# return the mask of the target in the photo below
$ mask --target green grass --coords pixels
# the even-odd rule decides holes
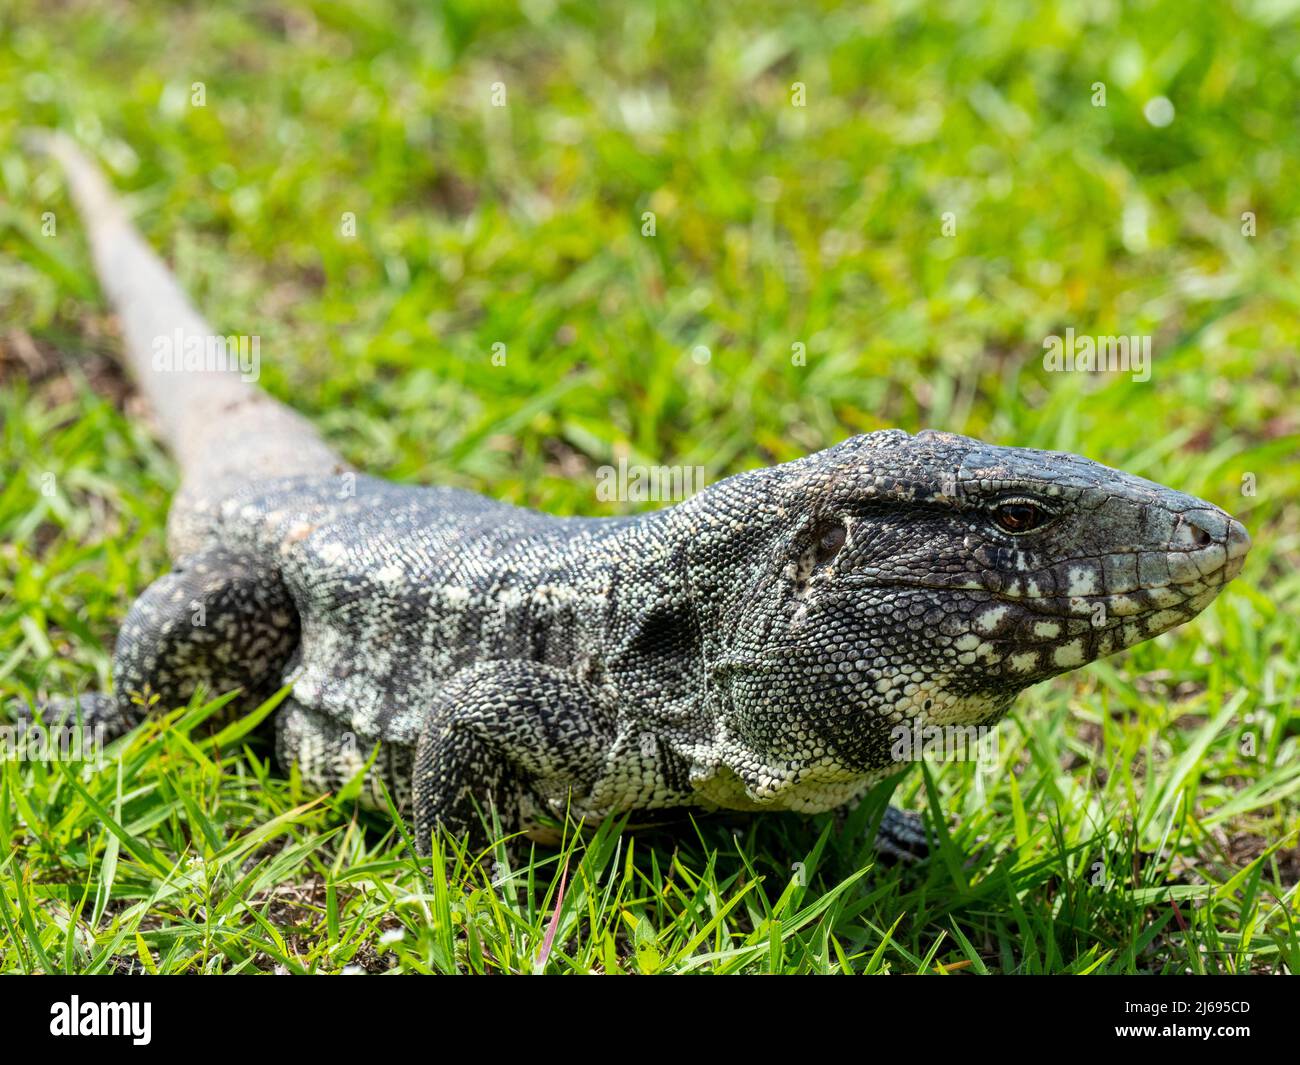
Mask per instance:
[[[911,870],[873,864],[870,823],[881,794],[840,828],[826,816],[701,821],[674,833],[599,831],[526,860],[445,850],[426,873],[390,820],[360,815],[348,794],[321,798],[274,774],[268,750],[245,735],[205,733],[202,706],[180,709],[119,741],[106,764],[0,763],[0,971],[414,971],[1293,972],[1300,968],[1297,725],[1300,649],[1300,413],[1297,139],[1300,28],[1283,3],[1042,4],[710,5],[674,0],[642,5],[426,3],[48,4],[16,0],[0,16],[0,536],[0,697],[22,699],[105,686],[115,623],[166,563],[161,535],[175,475],[112,366],[118,344],[57,173],[18,147],[23,125],[68,128],[103,158],[146,233],[219,328],[262,336],[263,384],[301,409],[359,466],[395,479],[457,484],[557,513],[616,513],[595,496],[595,468],[614,459],[704,466],[711,480],[885,426],[945,428],[1008,444],[1066,448],[1215,501],[1247,522],[1256,544],[1244,574],[1193,624],[1024,694],[1002,727],[993,771],[958,762],[908,773],[893,799],[927,814],[940,843],[933,859]],[[1071,326],[1080,334],[1151,334],[1152,380],[1044,372],[1043,337]],[[1143,106],[1162,94],[1176,106],[1172,125],[1152,127]]]

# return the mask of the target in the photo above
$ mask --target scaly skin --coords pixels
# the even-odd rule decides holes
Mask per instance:
[[[127,620],[116,653],[117,713],[131,717],[130,693],[149,686],[168,707],[189,698],[198,683],[213,692],[239,684],[259,696],[292,680],[292,700],[279,711],[278,751],[313,787],[332,789],[352,777],[381,743],[366,793],[377,804],[379,780],[413,806],[422,844],[438,823],[460,834],[480,826],[474,805],[492,806],[506,830],[537,828],[539,818],[682,807],[819,811],[837,808],[901,767],[890,752],[897,725],[992,725],[1027,686],[1151,637],[1198,614],[1239,571],[1250,542],[1242,526],[1210,504],[1069,454],[995,447],[949,433],[889,431],[859,437],[800,461],[735,476],[672,508],[627,519],[555,518],[448,489],[399,486],[364,477],[310,477],[256,484],[210,506],[218,516],[207,546],[145,592]],[[1018,534],[999,527],[1001,508],[1033,506],[1041,524]],[[189,623],[199,603],[204,625]]]
[[[947,433],[878,431],[786,465],[739,474],[672,508],[628,519],[562,519],[518,509],[461,491],[395,485],[350,473],[302,418],[230,371],[161,372],[150,357],[157,337],[214,334],[131,225],[96,168],[66,136],[33,138],[62,164],[90,232],[98,273],[122,320],[127,358],[182,466],[183,484],[169,515],[169,544],[178,564],[137,599],[118,637],[114,694],[83,697],[79,712],[116,732],[132,726],[147,703],[174,707],[197,691],[242,690],[235,713],[292,681],[292,697],[277,711],[277,751],[311,786],[329,790],[352,778],[380,745],[364,796],[377,801],[381,780],[413,811],[421,848],[438,825],[458,833],[480,830],[479,810],[492,806],[505,830],[534,829],[544,817],[686,807],[820,811],[843,805],[900,768],[891,740],[903,726],[992,724],[1025,687],[1156,635],[1195,616],[1239,572],[1250,543],[1243,527],[1213,505],[1069,454],[996,447]],[[886,818],[887,850],[915,854],[921,837],[895,813]]]

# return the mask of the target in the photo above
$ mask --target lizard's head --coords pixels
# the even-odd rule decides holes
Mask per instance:
[[[892,724],[989,724],[1004,713],[1018,690],[1152,637],[1197,615],[1240,570],[1251,542],[1243,526],[1212,504],[1070,454],[993,446],[949,433],[889,431],[863,436],[772,471],[762,487],[772,520],[761,523],[764,537],[732,562],[735,594],[715,677],[725,694],[731,728],[772,755],[798,747],[848,767],[879,767]]]

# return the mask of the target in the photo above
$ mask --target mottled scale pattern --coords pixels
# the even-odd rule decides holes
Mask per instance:
[[[361,797],[377,804],[381,778],[412,811],[422,847],[436,825],[474,833],[490,808],[505,829],[534,829],[547,817],[678,807],[822,811],[850,802],[875,782],[900,770],[889,750],[894,725],[992,724],[1025,687],[1156,635],[1196,615],[1239,572],[1250,541],[1241,525],[1209,503],[1070,454],[998,447],[948,433],[888,430],[854,438],[801,460],[732,477],[671,508],[630,518],[556,518],[451,489],[403,486],[349,473],[258,482],[202,506],[215,517],[198,552],[146,592],[123,627],[115,662],[118,704],[143,687],[177,701],[202,682],[211,691],[239,685],[252,697],[292,682],[292,697],[279,711],[277,751],[315,787],[339,788],[380,749]],[[1042,523],[1028,532],[1007,531],[997,517],[1009,501],[1032,504]],[[196,604],[204,604],[205,626],[188,625]]]

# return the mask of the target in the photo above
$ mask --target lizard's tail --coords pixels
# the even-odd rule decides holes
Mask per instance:
[[[182,471],[182,485],[169,517],[169,543],[174,556],[196,549],[210,527],[216,502],[243,484],[263,478],[326,473],[346,468],[306,420],[253,385],[260,362],[260,339],[218,335],[190,303],[172,275],[133,226],[99,169],[68,136],[58,132],[36,131],[29,140],[62,164],[74,201],[88,229],[97,275],[122,324],[127,360],[133,375],[145,394]]]

